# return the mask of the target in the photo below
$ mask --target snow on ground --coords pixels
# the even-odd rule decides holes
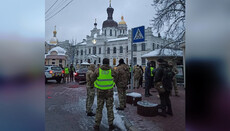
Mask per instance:
[[[127,93],[128,96],[136,97],[140,97],[143,96],[139,93],[133,92],[131,93]]]
[[[147,101],[138,101],[137,104],[140,105],[141,105],[145,107],[156,107],[158,104],[151,103]]]
[[[114,122],[113,122],[115,126],[119,128],[119,129],[123,131],[127,131],[125,126],[124,124],[124,120],[123,122],[122,117],[125,117],[121,115],[120,115],[116,109],[116,105],[117,107],[119,103],[118,95],[117,92],[114,92],[114,105],[113,109],[114,113]],[[108,128],[109,127],[108,124],[107,113],[106,104],[104,104],[104,106],[102,114],[102,118],[101,125],[102,125]],[[93,107],[94,111],[92,111],[96,113],[97,101],[96,94],[95,97]]]

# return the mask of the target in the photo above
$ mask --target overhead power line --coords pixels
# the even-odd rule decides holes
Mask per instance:
[[[59,13],[65,8],[72,2],[74,1],[72,0],[71,1],[67,3],[67,4],[54,14],[45,20],[46,21],[47,21],[55,16]]]
[[[47,14],[47,12],[59,1],[57,0],[56,0],[54,4],[52,4],[50,8],[44,13]]]
[[[66,5],[66,2],[70,1],[68,0],[59,0],[55,6],[46,14],[46,18],[48,18],[49,17],[62,7],[64,6],[62,5]]]

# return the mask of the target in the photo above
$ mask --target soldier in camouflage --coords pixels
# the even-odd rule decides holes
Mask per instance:
[[[175,96],[178,96],[179,98],[178,91],[177,82],[176,75],[174,75],[173,80],[173,86],[175,94]],[[170,61],[168,62],[169,66],[175,74],[178,74],[178,71],[176,67],[173,62],[174,61]],[[172,95],[172,91],[170,94]]]
[[[95,70],[95,66],[96,65],[92,64],[88,67],[88,70],[86,74],[86,79],[87,85],[86,83],[87,93],[86,108],[87,117],[88,116],[92,116],[96,115],[92,112],[92,106],[94,101],[95,91],[94,84],[91,80],[91,77],[93,73]]]
[[[118,82],[116,84],[118,92],[119,102],[120,104],[118,108],[115,109],[120,110],[124,110],[124,109],[126,106],[126,92],[129,79],[130,76],[129,67],[127,64],[125,64],[123,59],[120,59],[119,62],[119,64],[116,70],[116,72],[119,77],[117,79]]]
[[[138,89],[140,85],[139,84],[140,79],[142,76],[141,77],[142,73],[142,72],[139,66],[138,64],[134,69],[133,73],[134,71],[134,89],[137,88]]]
[[[110,130],[114,129],[113,121],[114,119],[113,104],[114,100],[113,95],[113,88],[111,89],[104,89],[106,90],[99,89],[97,86],[97,106],[95,122],[94,128],[95,130],[99,130],[99,127],[101,122],[102,116],[102,112],[104,105],[105,101],[106,103],[107,112],[108,118],[109,128]],[[99,78],[99,74],[100,70],[105,71],[110,71],[111,69],[111,75],[113,78],[113,80],[116,84],[117,79],[117,75],[115,71],[109,66],[109,59],[105,58],[103,60],[103,65],[99,67],[101,68],[96,69],[92,76],[92,82],[97,82]],[[102,80],[101,82],[103,82]],[[95,86],[95,83],[94,84]]]

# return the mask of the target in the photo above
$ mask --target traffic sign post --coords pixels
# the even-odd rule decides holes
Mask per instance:
[[[134,66],[133,59],[133,43],[136,43],[145,41],[145,27],[143,26],[139,26],[141,27],[132,28],[131,37],[131,89],[133,89],[133,82],[134,84],[133,77],[133,64]]]

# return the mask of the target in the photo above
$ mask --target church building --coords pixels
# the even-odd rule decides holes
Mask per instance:
[[[118,65],[119,59],[123,58],[126,64],[131,64],[131,29],[128,30],[127,25],[122,15],[119,24],[113,19],[113,15],[114,9],[111,7],[111,1],[107,10],[107,15],[108,13],[107,19],[102,24],[102,29],[98,29],[96,20],[95,19],[94,27],[91,31],[91,34],[86,36],[86,38],[81,42],[76,44],[76,53],[74,59],[77,65],[84,62],[92,63],[97,64],[102,64],[102,60],[105,58],[110,58],[110,66],[114,67]],[[160,35],[154,37],[151,26],[145,29],[145,41],[137,43],[133,45],[133,51],[134,65],[139,65],[146,66],[147,62],[146,58],[141,58],[142,55],[149,53],[149,52],[161,47],[167,43],[168,40],[162,39]]]

